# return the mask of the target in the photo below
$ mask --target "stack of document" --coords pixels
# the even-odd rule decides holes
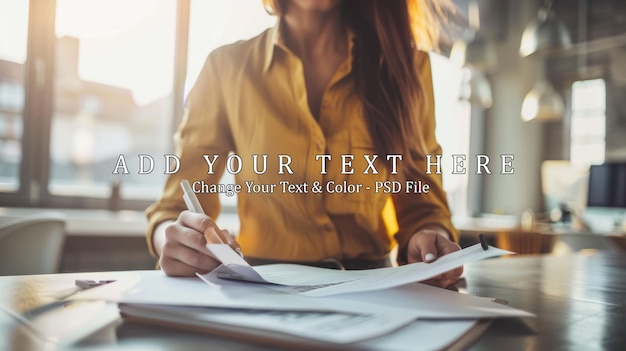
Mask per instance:
[[[118,302],[122,316],[131,320],[193,330],[246,340],[250,342],[297,348],[306,346],[318,349],[437,350],[466,345],[481,333],[491,319],[501,317],[529,317],[534,315],[495,302],[491,298],[475,297],[414,282],[431,278],[468,262],[511,253],[492,247],[484,251],[479,244],[442,257],[430,264],[418,263],[403,266],[359,271],[342,271],[288,264],[270,265],[251,267],[227,245],[207,245],[212,255],[222,262],[222,266],[210,273],[196,278],[179,278],[167,277],[161,272],[138,272],[136,277],[86,291],[75,296],[79,299],[104,298]]]

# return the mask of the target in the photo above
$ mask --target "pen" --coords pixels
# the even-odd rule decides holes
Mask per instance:
[[[185,203],[189,210],[195,213],[200,213],[205,214],[205,213],[196,195],[187,179],[183,179],[180,184],[182,188],[183,192],[183,199]],[[221,234],[217,234],[222,232],[220,228],[215,224],[212,220],[210,227],[206,230],[204,234],[207,242],[211,242],[209,237],[207,237],[207,233],[209,233],[221,243],[224,244]],[[227,243],[225,243],[229,245],[233,243],[233,238],[229,234],[224,236],[226,237]],[[242,258],[243,256],[242,251],[238,248],[234,249]]]
[[[489,247],[484,234],[479,234],[479,240],[483,250],[487,251]]]

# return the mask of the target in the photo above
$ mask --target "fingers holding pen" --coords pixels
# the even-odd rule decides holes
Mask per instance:
[[[199,233],[203,235],[207,229],[211,227],[216,226],[212,218],[208,216],[203,213],[199,213],[188,210],[181,212],[177,222],[178,222],[183,226],[194,230]],[[218,237],[216,240],[220,238]]]
[[[165,228],[165,240],[159,262],[164,272],[171,276],[188,276],[193,275],[197,272],[204,273],[211,271],[219,265],[219,262],[210,256],[206,247],[207,242],[202,232],[200,232],[193,227],[186,225],[182,213],[178,220]],[[189,216],[186,213],[185,217]]]
[[[241,255],[241,248],[239,244],[229,232],[228,230],[221,230],[217,225],[213,219],[203,214],[190,211],[183,211],[179,217],[179,220],[183,226],[190,228],[201,234],[205,241],[198,243],[204,248],[207,243],[225,243],[232,247],[236,251]],[[192,240],[197,240],[197,238],[192,238]]]
[[[171,276],[192,276],[196,273],[204,274],[209,272],[216,268],[220,263],[206,254],[189,248],[177,242],[171,242],[164,244],[169,247],[166,249],[167,255],[162,255],[160,259],[160,264],[165,273]]]

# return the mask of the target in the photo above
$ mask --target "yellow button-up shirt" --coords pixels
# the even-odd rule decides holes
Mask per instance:
[[[285,45],[278,25],[252,39],[219,48],[210,54],[187,100],[184,118],[175,136],[180,170],[168,177],[162,197],[146,211],[149,221],[147,240],[151,253],[155,255],[152,237],[155,226],[166,220],[175,219],[185,208],[179,183],[182,179],[216,184],[223,174],[228,156],[234,153],[241,158],[241,170],[236,175],[236,183],[243,185],[237,199],[240,224],[238,240],[246,256],[268,259],[296,261],[315,261],[327,258],[348,259],[378,259],[386,256],[392,247],[394,236],[402,249],[416,231],[425,225],[440,224],[456,237],[439,174],[427,174],[424,152],[417,152],[418,164],[424,164],[423,171],[410,180],[420,180],[431,187],[428,194],[406,193],[403,180],[401,193],[391,194],[376,190],[376,182],[391,180],[390,171],[383,162],[387,155],[379,155],[374,164],[378,173],[369,167],[365,155],[372,159],[376,153],[364,118],[362,102],[355,92],[351,71],[352,57],[348,57],[335,74],[324,93],[318,120],[312,115],[308,106],[302,63]],[[440,148],[435,139],[434,106],[431,71],[428,54],[418,51],[416,60],[426,99],[420,109],[426,116],[421,127],[429,154],[440,154]],[[198,198],[208,215],[216,219],[220,211],[219,195],[214,193],[198,193]],[[247,184],[276,184],[272,193],[253,193]],[[361,188],[358,192],[336,192],[337,185],[352,184]],[[218,155],[213,166],[214,174],[209,174],[205,155],[211,160]],[[289,168],[279,169],[279,162],[287,163],[287,154],[290,158]],[[280,182],[301,185],[292,187],[293,193]],[[267,154],[267,167],[263,173],[263,156]],[[234,161],[230,170],[237,171],[240,165]],[[316,155],[331,155],[326,161]],[[252,155],[258,155],[256,167]],[[398,161],[398,170],[401,171],[402,161]]]

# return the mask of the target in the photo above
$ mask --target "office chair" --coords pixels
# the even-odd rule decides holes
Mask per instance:
[[[63,215],[51,212],[33,215],[20,218],[0,224],[0,275],[44,274],[58,272],[65,238],[65,221]]]

